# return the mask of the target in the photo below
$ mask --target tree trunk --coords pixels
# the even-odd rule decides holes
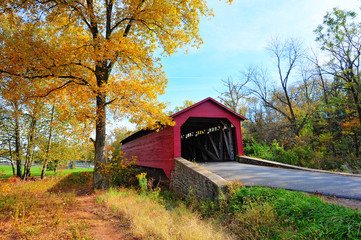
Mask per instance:
[[[290,117],[291,126],[292,130],[296,136],[299,136],[300,129],[298,128],[297,123],[296,117],[294,113],[292,103],[290,99],[286,85],[283,85],[282,83],[283,90],[286,98],[287,104],[287,106],[289,110],[291,116]]]
[[[357,112],[358,118],[360,124],[361,126],[361,105],[359,100],[358,91],[354,88],[356,87],[351,86],[350,89],[352,96],[355,106]]]
[[[13,159],[13,157],[11,143],[11,138],[8,139],[9,149],[10,158],[13,174],[13,176],[16,176],[16,171]]]
[[[94,170],[93,183],[95,189],[104,189],[108,188],[106,178],[103,171],[104,165],[105,163],[106,165],[105,150],[106,124],[106,103],[105,105],[106,94],[99,94],[96,99],[97,106],[96,117],[97,115],[96,124],[96,134],[95,147],[94,166]]]
[[[16,172],[16,176],[20,178],[22,177],[22,163],[21,156],[20,135],[20,131],[19,116],[19,112],[18,105],[16,104],[14,104],[15,112],[15,117],[14,115],[15,121],[15,158],[17,171]]]
[[[359,144],[357,135],[356,132],[353,136],[354,145],[355,151],[355,156],[358,158],[360,156],[359,151]]]
[[[47,165],[49,161],[50,152],[52,136],[52,132],[53,128],[52,123],[53,123],[55,107],[53,106],[52,105],[51,118],[49,126],[49,134],[47,146],[46,153],[46,157],[44,161],[41,173],[41,179],[44,179],[46,170],[47,169]]]
[[[27,151],[24,169],[24,173],[22,177],[22,179],[27,180],[28,176],[29,178],[31,174],[31,169],[33,153],[34,141],[35,134],[36,122],[37,122],[35,117],[32,117],[29,134],[28,141]]]

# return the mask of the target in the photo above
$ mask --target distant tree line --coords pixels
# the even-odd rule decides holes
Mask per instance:
[[[76,120],[76,116],[64,113],[60,102],[46,103],[37,99],[24,99],[13,97],[17,95],[12,91],[12,98],[7,97],[9,90],[3,85],[1,90],[0,105],[0,158],[9,160],[12,166],[13,171],[13,175],[26,180],[31,176],[31,168],[34,162],[42,166],[41,178],[44,178],[47,169],[56,171],[59,166],[75,160],[91,160],[92,151],[86,145],[85,139],[87,139],[90,131],[82,124]]]

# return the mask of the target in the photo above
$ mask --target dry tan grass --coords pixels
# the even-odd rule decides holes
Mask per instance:
[[[180,206],[171,210],[167,210],[164,205],[148,197],[138,195],[135,191],[129,190],[122,189],[118,190],[111,190],[99,196],[98,200],[110,208],[115,212],[124,218],[128,219],[130,223],[130,227],[134,236],[143,239],[164,239],[169,240],[173,239],[177,240],[184,239],[198,239],[202,240],[213,239],[235,239],[230,234],[226,232],[218,226],[207,220],[201,220],[200,216],[186,208],[184,205],[180,205]]]
[[[86,232],[87,226],[83,221],[75,219],[66,219],[66,212],[70,211],[78,207],[74,193],[62,193],[64,192],[53,193],[47,191],[59,183],[59,179],[47,179],[42,181],[2,181],[0,184],[0,239],[82,239],[86,239]]]

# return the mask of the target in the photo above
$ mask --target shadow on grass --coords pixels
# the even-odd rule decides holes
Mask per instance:
[[[94,192],[92,186],[93,188],[93,174],[89,172],[79,172],[75,173],[72,173],[66,176],[59,181],[55,186],[48,190],[50,192],[56,193],[63,192],[67,193],[68,192],[74,192],[77,196],[81,196],[90,194]]]

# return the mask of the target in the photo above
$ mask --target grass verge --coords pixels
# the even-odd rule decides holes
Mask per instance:
[[[205,216],[218,219],[219,222],[236,234],[239,239],[361,239],[361,212],[357,210],[352,210],[338,205],[326,203],[320,198],[316,196],[311,196],[301,192],[288,191],[283,189],[275,189],[263,187],[254,187],[248,188],[231,186],[230,191],[221,201],[219,206],[209,201],[198,202],[193,205]]]

